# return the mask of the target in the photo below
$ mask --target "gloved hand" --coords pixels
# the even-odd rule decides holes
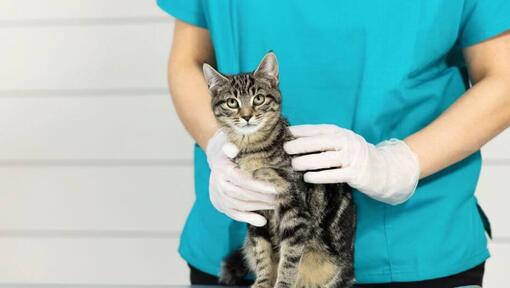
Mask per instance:
[[[292,160],[292,165],[295,170],[301,171],[327,169],[320,171],[313,171],[304,173],[304,181],[310,183],[347,183],[352,187],[372,198],[388,204],[395,205],[405,202],[413,195],[419,179],[420,169],[417,155],[412,151],[405,142],[395,139],[384,141],[375,146],[366,142],[364,138],[350,130],[333,125],[301,125],[290,127],[291,132],[297,139],[285,143],[284,149],[289,154],[317,153],[297,157]]]
[[[251,211],[262,210],[269,210],[274,209],[276,190],[271,184],[253,179],[251,176],[237,168],[230,158],[234,158],[239,152],[237,148],[234,144],[228,142],[225,134],[220,130],[209,140],[206,149],[207,158],[211,171],[209,183],[209,193],[211,202],[216,209],[235,220],[248,223],[255,226],[263,226],[268,222],[264,217]]]

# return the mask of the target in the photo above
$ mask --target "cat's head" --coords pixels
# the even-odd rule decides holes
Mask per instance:
[[[233,135],[253,137],[255,135],[260,135],[271,130],[279,120],[280,116],[281,95],[278,87],[279,79],[277,58],[273,52],[269,52],[264,57],[254,72],[231,75],[223,75],[207,64],[204,64],[203,69],[212,99],[212,109],[219,124],[228,134]]]

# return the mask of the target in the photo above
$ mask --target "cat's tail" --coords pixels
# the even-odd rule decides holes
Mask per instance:
[[[220,284],[229,285],[242,285],[244,276],[248,273],[248,268],[245,261],[244,256],[241,249],[237,249],[224,259],[222,265],[219,280]]]

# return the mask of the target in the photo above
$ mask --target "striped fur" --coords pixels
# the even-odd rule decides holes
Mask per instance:
[[[271,182],[278,190],[276,210],[267,211],[257,211],[268,219],[268,225],[261,227],[249,226],[247,238],[243,250],[247,267],[256,274],[255,288],[325,287],[352,287],[354,280],[353,264],[355,221],[355,208],[350,187],[344,184],[318,185],[311,185],[304,182],[302,173],[294,171],[291,166],[291,158],[283,151],[283,144],[292,139],[286,119],[280,114],[281,96],[278,87],[278,65],[274,53],[268,53],[253,73],[233,75],[223,75],[207,65],[204,66],[204,73],[209,85],[212,97],[212,108],[217,120],[232,142],[240,148],[240,153],[234,160],[241,169],[251,174],[257,179]],[[235,284],[244,269],[244,263],[232,263],[226,262],[220,279],[226,284]],[[254,97],[260,94],[266,98],[262,104],[255,105]],[[234,98],[239,105],[234,109],[235,103],[230,98]]]

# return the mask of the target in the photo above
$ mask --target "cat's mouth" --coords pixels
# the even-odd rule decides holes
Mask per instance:
[[[247,135],[252,134],[256,132],[262,127],[263,123],[263,121],[260,121],[262,122],[256,124],[250,123],[246,123],[242,126],[234,125],[232,125],[232,128],[238,133],[243,135]]]

